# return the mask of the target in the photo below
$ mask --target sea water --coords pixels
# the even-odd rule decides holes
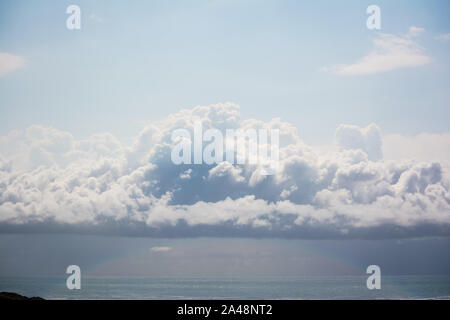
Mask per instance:
[[[345,277],[338,277],[275,277],[253,278],[176,278],[118,277],[82,277],[81,290],[70,290],[66,288],[66,277],[0,277],[0,291],[15,292],[29,297],[38,296],[47,299],[450,299],[450,276],[382,276],[381,290],[369,290],[366,285],[366,277],[353,276]]]

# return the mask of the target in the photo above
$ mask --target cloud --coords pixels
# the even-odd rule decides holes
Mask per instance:
[[[341,125],[337,128],[336,133],[336,139],[339,146],[345,149],[360,149],[364,151],[367,155],[370,160],[377,160],[382,158],[382,152],[381,148],[382,144],[381,131],[377,125],[371,123],[368,127],[364,128],[360,128],[356,126],[352,125]]]
[[[156,247],[152,247],[150,250],[153,252],[167,252],[172,250],[172,247],[166,246],[160,246]]]
[[[430,63],[431,58],[425,54],[424,49],[413,39],[423,33],[425,29],[411,26],[409,30],[409,33],[405,35],[379,34],[377,38],[373,41],[373,48],[370,53],[354,63],[337,65],[323,68],[324,71],[329,71],[339,75],[368,75],[391,71],[401,68],[414,67],[422,66]]]
[[[0,77],[5,75],[18,69],[24,66],[25,62],[25,58],[8,53],[1,53],[0,51]]]
[[[93,13],[92,12],[89,16],[89,19],[99,23],[101,23],[105,20],[103,18]]]
[[[40,126],[32,126],[23,131],[14,131],[0,138],[0,232],[71,232],[158,237],[189,237],[208,236],[235,237],[338,238],[396,238],[434,236],[450,236],[450,182],[448,148],[450,134],[436,135],[424,134],[413,137],[394,135],[383,136],[380,130],[374,123],[362,128],[352,125],[341,125],[336,129],[336,145],[321,149],[306,144],[301,140],[295,127],[278,119],[265,122],[254,119],[241,119],[239,105],[225,103],[182,110],[144,128],[131,146],[123,145],[110,134],[98,134],[84,140],[77,140],[70,133]],[[203,128],[232,129],[280,129],[280,163],[276,175],[262,176],[256,165],[236,165],[226,162],[210,165],[175,165],[170,161],[171,150],[175,143],[170,139],[174,129],[185,128],[192,132],[195,121],[202,121]]]
[[[441,34],[435,37],[435,39],[440,41],[443,42],[449,42],[450,40],[450,33],[446,33],[448,34]]]
[[[412,26],[409,29],[409,36],[411,37],[415,37],[420,35],[425,32],[425,29],[423,28]]]
[[[424,162],[437,161],[444,163],[450,159],[450,134],[437,134],[424,133],[414,136],[406,136],[395,134],[388,135],[383,138],[383,153],[386,159],[398,161],[410,159],[413,159]]]

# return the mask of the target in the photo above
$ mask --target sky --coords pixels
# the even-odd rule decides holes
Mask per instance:
[[[250,269],[261,275],[305,275],[320,270],[325,274],[359,274],[373,256],[363,248],[374,248],[376,260],[394,274],[450,273],[446,251],[450,234],[450,160],[449,100],[450,4],[445,1],[377,1],[381,14],[381,30],[369,30],[366,25],[368,1],[11,1],[0,1],[0,275],[31,274],[35,262],[42,274],[53,274],[77,252],[86,248],[87,254],[75,256],[95,274],[172,275],[182,272],[167,265],[190,265],[187,274],[248,274]],[[181,127],[191,131],[198,120],[207,128],[232,129],[276,129],[280,131],[280,165],[277,174],[263,177],[255,167],[224,162],[213,165],[175,165],[169,160],[174,144],[170,134]],[[66,8],[74,3],[81,8],[81,30],[68,30]],[[216,258],[215,252],[239,261],[234,267]],[[42,255],[29,254],[38,246]],[[416,260],[425,253],[428,263]],[[105,249],[105,256],[92,253]],[[195,262],[188,255],[202,257]]]
[[[25,58],[25,65],[1,80],[0,89],[2,100],[1,135],[36,123],[69,131],[78,138],[85,138],[94,133],[110,132],[122,139],[133,139],[147,121],[163,119],[179,109],[230,101],[241,105],[243,116],[268,120],[277,117],[293,123],[299,130],[301,138],[310,143],[329,143],[337,126],[343,122],[363,126],[375,122],[387,133],[417,134],[423,132],[441,133],[447,131],[449,70],[448,60],[449,42],[435,40],[438,36],[449,32],[448,14],[450,5],[445,1],[379,1],[382,23],[380,31],[366,29],[368,1],[347,1],[343,3],[328,1],[215,1],[78,1],[82,16],[82,30],[72,31],[66,29],[65,22],[68,16],[65,11],[71,1],[2,1],[0,5],[0,50]],[[406,35],[411,26],[426,29],[416,41],[430,60],[426,67],[406,68],[370,76],[339,77],[321,68],[354,63],[372,51],[373,42],[381,34]]]

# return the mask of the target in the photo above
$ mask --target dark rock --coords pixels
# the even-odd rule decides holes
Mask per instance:
[[[33,297],[29,298],[16,293],[8,292],[0,292],[0,300],[44,300],[43,298],[37,297]]]

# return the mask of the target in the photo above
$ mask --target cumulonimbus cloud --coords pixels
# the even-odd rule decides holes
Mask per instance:
[[[266,122],[253,119],[241,119],[238,105],[226,103],[182,110],[159,122],[152,123],[144,128],[132,146],[124,146],[111,134],[97,134],[85,140],[77,140],[70,133],[40,126],[32,126],[23,131],[14,131],[0,138],[0,232],[81,232],[160,237],[223,236],[318,238],[351,238],[450,236],[450,180],[448,158],[437,157],[428,161],[396,155],[392,161],[382,153],[396,148],[391,145],[399,141],[403,150],[409,146],[420,153],[420,143],[429,141],[420,136],[416,143],[395,137],[389,140],[389,148],[383,148],[383,136],[375,123],[363,128],[343,124],[336,130],[336,144],[329,148],[318,148],[306,144],[300,139],[295,126],[277,119]],[[237,165],[225,162],[211,165],[176,165],[171,162],[172,132],[182,127],[191,131],[196,121],[201,121],[204,128],[231,129],[280,129],[280,162],[276,175],[262,176],[254,165]],[[444,135],[434,144],[437,149],[448,146],[449,135]]]
[[[323,70],[332,72],[339,75],[367,75],[386,72],[401,68],[422,66],[428,64],[432,59],[426,55],[423,48],[413,39],[423,33],[425,29],[411,26],[409,30],[409,33],[405,35],[381,34],[373,41],[373,48],[370,53],[352,64],[344,64],[328,67],[324,67]]]

